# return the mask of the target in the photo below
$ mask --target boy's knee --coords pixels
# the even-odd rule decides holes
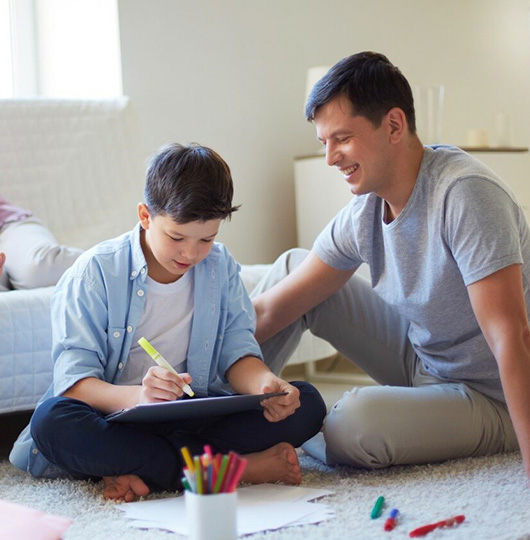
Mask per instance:
[[[327,410],[325,403],[319,391],[311,384],[304,381],[298,381],[290,383],[299,389],[300,395],[301,409],[309,420],[312,432],[311,437],[317,433],[321,429]]]
[[[64,397],[54,397],[46,400],[36,409],[31,419],[30,426],[31,435],[38,447],[44,445],[49,441],[60,441],[64,430],[68,432],[70,428],[66,416],[71,403],[77,401]]]
[[[357,467],[375,469],[388,467],[394,464],[394,460],[392,440],[392,429],[395,425],[395,404],[387,408],[383,397],[379,391],[380,387],[367,387],[365,388],[355,388],[351,391],[346,393],[338,403],[334,405],[325,421],[323,430],[326,443],[326,451],[330,462],[351,465]]]

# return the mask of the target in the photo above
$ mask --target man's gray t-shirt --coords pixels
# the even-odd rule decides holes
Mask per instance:
[[[404,209],[391,223],[384,223],[384,200],[372,193],[356,197],[332,220],[315,241],[314,250],[325,263],[337,269],[352,269],[364,262],[369,264],[373,290],[410,322],[408,338],[428,372],[441,379],[461,381],[491,397],[504,401],[497,363],[485,340],[473,312],[466,287],[509,265],[522,263],[523,285],[527,309],[530,305],[528,281],[530,269],[530,234],[524,213],[507,186],[488,167],[456,147],[426,147],[415,187]]]

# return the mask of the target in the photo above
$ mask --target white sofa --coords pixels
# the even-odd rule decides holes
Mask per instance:
[[[85,249],[104,239],[114,237],[133,227],[136,221],[136,204],[142,197],[144,170],[132,111],[127,98],[103,101],[56,100],[45,99],[0,100],[0,194],[11,202],[32,211],[46,223],[61,243]],[[49,385],[52,373],[49,301],[54,287],[0,293],[0,414],[31,410]],[[298,363],[331,356],[335,351],[329,344],[306,333],[291,362]],[[249,265],[242,268],[243,281],[250,291],[267,269],[267,265]]]

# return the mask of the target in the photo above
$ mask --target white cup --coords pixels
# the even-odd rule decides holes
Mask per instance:
[[[237,492],[201,495],[186,490],[185,497],[187,522],[190,540],[237,540]]]
[[[468,129],[466,141],[467,141],[467,146],[472,147],[488,147],[489,143],[488,132],[486,129],[478,128]]]

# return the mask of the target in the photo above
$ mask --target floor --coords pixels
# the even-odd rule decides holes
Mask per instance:
[[[329,410],[334,403],[339,400],[343,393],[355,385],[363,384],[363,374],[352,363],[339,356],[316,362],[317,375],[309,378],[321,393]],[[7,415],[0,415],[0,431],[3,435],[0,439],[0,459],[6,459],[16,438],[29,421],[31,415],[30,411]],[[303,364],[286,367],[282,375],[286,380],[308,380],[308,375],[307,365]],[[365,383],[371,384],[369,380]]]

